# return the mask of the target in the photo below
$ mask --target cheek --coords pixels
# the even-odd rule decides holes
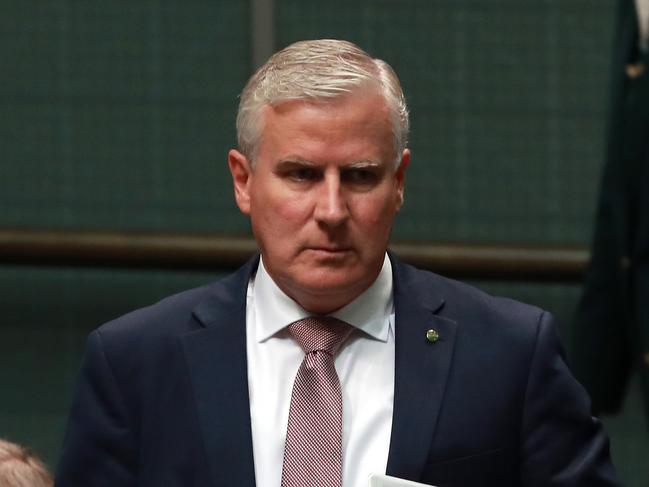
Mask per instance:
[[[355,216],[357,221],[363,222],[364,226],[367,226],[376,231],[387,226],[391,227],[392,223],[397,212],[397,205],[398,201],[394,193],[390,192],[378,194],[371,198],[359,198],[355,205]]]
[[[298,225],[309,219],[311,212],[311,201],[308,195],[292,193],[288,191],[283,191],[268,202],[273,207],[267,210],[277,216],[280,220],[277,224]]]
[[[270,186],[253,194],[251,205],[251,218],[255,219],[259,222],[263,221],[265,226],[277,233],[286,232],[286,228],[297,225],[309,216],[309,204],[306,198],[292,194],[284,189]]]
[[[288,222],[300,223],[308,219],[311,214],[311,207],[310,200],[306,197],[300,196],[289,198],[284,198],[277,207],[277,212]]]

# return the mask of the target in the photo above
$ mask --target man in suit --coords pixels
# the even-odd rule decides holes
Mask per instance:
[[[637,369],[645,401],[646,414],[649,419],[649,256],[649,0],[618,0],[615,49],[612,67],[610,107],[606,153],[592,247],[592,257],[585,279],[583,293],[575,316],[573,361],[575,373],[591,394],[595,410],[601,413],[617,413],[622,405],[631,372]]]
[[[589,414],[589,399],[566,367],[549,313],[528,305],[489,296],[469,286],[405,265],[386,251],[393,221],[403,202],[405,174],[411,157],[406,143],[409,113],[394,70],[347,41],[321,40],[297,42],[276,54],[254,74],[242,93],[237,121],[239,149],[230,151],[228,160],[239,210],[249,216],[261,253],[233,275],[213,284],[176,295],[100,327],[89,338],[57,476],[57,486],[328,486],[361,487],[370,473],[383,473],[439,486],[600,487],[617,485],[608,452],[608,442],[599,422]],[[299,331],[309,322],[309,333],[336,335],[337,346],[306,350]]]

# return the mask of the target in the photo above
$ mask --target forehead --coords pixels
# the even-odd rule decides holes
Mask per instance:
[[[392,159],[394,150],[394,138],[390,114],[385,99],[377,89],[352,92],[336,98],[324,99],[291,100],[274,105],[266,105],[261,111],[262,127],[260,145],[260,151],[320,151],[325,150],[330,154],[340,151],[352,151],[369,152],[375,157]],[[309,154],[300,154],[307,158]]]

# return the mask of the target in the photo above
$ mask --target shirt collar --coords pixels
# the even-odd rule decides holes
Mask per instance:
[[[390,260],[386,253],[382,268],[377,278],[371,286],[353,301],[330,315],[348,323],[376,339],[384,342],[388,339],[390,324],[390,317],[393,311],[393,290],[392,269]],[[262,257],[258,269],[249,287],[249,291],[255,311],[255,334],[257,342],[263,342],[285,328],[288,324],[311,315],[281,290],[266,271]]]

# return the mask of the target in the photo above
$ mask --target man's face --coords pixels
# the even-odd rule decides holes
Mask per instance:
[[[365,90],[332,101],[291,101],[262,109],[263,130],[253,169],[245,156],[235,150],[229,152],[229,163],[234,181],[237,204],[242,212],[250,216],[252,227],[269,274],[283,291],[311,313],[328,313],[346,305],[370,286],[380,273],[394,218],[403,201],[404,175],[410,158],[407,149],[401,156],[400,167],[394,172],[394,141],[389,115],[384,99],[376,90]]]

